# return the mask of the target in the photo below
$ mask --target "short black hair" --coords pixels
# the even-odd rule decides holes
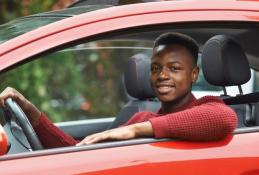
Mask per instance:
[[[198,55],[199,51],[199,47],[197,43],[194,39],[187,35],[179,33],[172,32],[168,32],[168,33],[161,34],[154,42],[154,47],[152,48],[155,48],[160,45],[165,45],[165,46],[169,45],[176,44],[180,45],[184,47],[190,52],[193,57],[193,60],[196,65],[197,63]]]

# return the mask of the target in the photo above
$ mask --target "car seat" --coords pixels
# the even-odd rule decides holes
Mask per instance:
[[[143,54],[136,54],[129,59],[127,65],[126,70],[124,74],[124,82],[127,93],[132,97],[129,101],[121,110],[109,128],[110,129],[115,128],[125,123],[136,113],[142,111],[150,111],[157,112],[161,106],[160,102],[156,99],[155,100],[155,95],[151,87],[149,79],[150,71],[150,59],[147,55]]]
[[[238,127],[251,126],[259,124],[259,116],[257,110],[259,110],[259,106],[258,104],[259,98],[255,99],[254,95],[249,94],[243,95],[241,85],[249,81],[251,76],[250,67],[246,56],[240,45],[232,38],[228,36],[224,35],[216,35],[207,41],[204,46],[202,53],[202,68],[205,79],[211,84],[217,86],[222,86],[224,93],[221,97],[225,103],[235,110],[238,116]],[[235,97],[228,97],[225,87],[227,86],[238,86],[240,94]]]

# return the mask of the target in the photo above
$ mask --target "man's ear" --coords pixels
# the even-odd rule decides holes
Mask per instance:
[[[199,73],[199,67],[197,66],[195,66],[192,71],[192,83],[195,83],[197,81]]]

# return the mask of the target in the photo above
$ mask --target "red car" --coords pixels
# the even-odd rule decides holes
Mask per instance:
[[[129,58],[141,54],[148,58],[152,52],[152,44],[154,39],[162,33],[170,31],[184,33],[193,37],[199,43],[203,72],[193,92],[221,92],[222,88],[210,80],[210,71],[214,70],[213,74],[228,73],[235,76],[239,94],[235,96],[229,96],[230,92],[223,90],[225,103],[235,109],[239,117],[238,126],[232,136],[220,141],[206,142],[190,142],[177,139],[161,139],[143,138],[124,141],[113,141],[78,147],[69,147],[49,149],[42,149],[37,143],[37,137],[33,133],[22,113],[16,105],[11,103],[9,112],[3,110],[0,114],[0,174],[136,174],[211,174],[241,174],[246,175],[259,174],[259,98],[257,90],[259,89],[259,2],[254,0],[191,1],[177,1],[153,2],[112,7],[100,6],[83,6],[21,18],[0,26],[0,75],[1,89],[7,86],[18,87],[21,92],[43,110],[61,128],[70,135],[79,140],[92,133],[99,132],[115,126],[124,114],[128,115],[138,111],[131,110],[133,101],[137,104],[149,103],[151,99],[145,100],[131,97],[127,94],[122,80]],[[217,52],[211,52],[208,40],[215,36],[219,38],[228,38],[230,43],[234,42],[238,49],[233,47],[217,46],[218,41],[214,42]],[[239,60],[239,55],[248,60],[249,64],[236,64]],[[226,86],[233,85],[231,77],[224,80]],[[153,110],[159,109],[159,103],[155,98]],[[253,72],[248,86],[240,86],[250,79],[250,70]],[[208,81],[214,85],[209,85],[204,79],[203,74]],[[249,76],[244,78],[244,73]]]

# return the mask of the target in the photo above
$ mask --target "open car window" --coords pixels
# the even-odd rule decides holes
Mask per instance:
[[[129,41],[125,40],[119,41],[101,40],[93,42],[78,45],[68,48],[43,56],[3,74],[1,77],[1,89],[8,86],[14,87],[23,93],[25,97],[29,99],[41,110],[45,112],[52,121],[56,122],[76,120],[104,118],[111,117],[115,117],[128,99],[123,83],[123,75],[127,61],[133,55],[139,53],[151,54],[152,46],[152,42],[142,41]]]
[[[95,133],[106,130],[112,122],[112,120],[106,120],[106,118],[116,117],[125,104],[132,98],[126,93],[123,80],[123,76],[128,59],[134,55],[140,53],[147,54],[151,59],[153,43],[153,39],[144,39],[150,35],[154,36],[161,33],[170,31],[168,30],[156,30],[153,35],[150,31],[139,33],[129,34],[122,37],[118,36],[106,37],[102,40],[98,38],[99,40],[89,42],[81,40],[79,44],[57,50],[53,52],[47,52],[41,56],[36,56],[28,62],[17,66],[7,71],[0,75],[1,82],[0,89],[10,86],[15,88],[21,92],[25,97],[29,99],[55,123],[63,122],[58,126],[74,138],[80,140],[86,136]],[[217,87],[209,85],[204,78],[200,69],[199,79],[197,83],[193,85],[193,94],[202,93],[203,96],[210,94],[209,92],[217,93],[217,95],[222,94],[221,87]],[[101,122],[94,122],[90,119],[97,119]],[[251,78],[252,84],[254,84],[255,79]],[[191,31],[197,29],[188,29]],[[143,34],[143,38],[139,37]],[[201,68],[199,59],[199,66]],[[138,143],[133,141],[132,143]]]
[[[152,51],[153,41],[147,40],[140,40],[117,39],[113,40],[101,40],[80,44],[67,48],[39,57],[32,61],[18,67],[5,73],[0,76],[1,80],[0,89],[10,86],[15,88],[20,91],[38,107],[54,122],[74,121],[92,119],[96,119],[116,117],[121,109],[131,97],[127,93],[123,81],[123,75],[128,59],[134,55],[140,53],[146,54],[151,59]],[[193,93],[198,98],[207,95],[214,95],[218,96],[223,94],[222,87],[210,85],[205,79],[202,72],[201,63],[201,58],[198,58],[198,65],[200,69],[198,81],[193,86]],[[245,93],[249,93],[253,92],[256,80],[254,75],[255,71],[251,69],[252,77],[249,82],[242,86]],[[228,87],[228,92],[233,96],[238,93],[237,87]]]

